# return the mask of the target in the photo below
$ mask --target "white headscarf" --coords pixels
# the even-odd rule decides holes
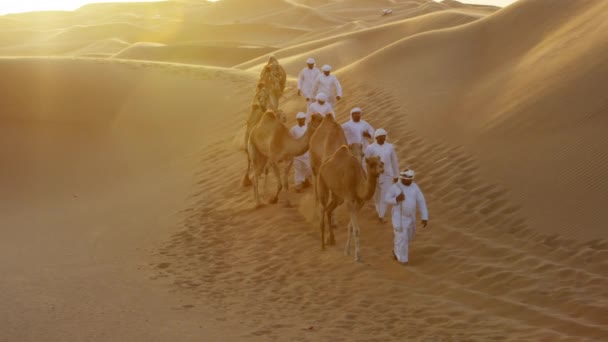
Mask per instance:
[[[400,173],[399,179],[413,179],[415,178],[415,174],[414,170],[408,169],[405,170],[401,172]]]
[[[374,138],[376,138],[380,136],[387,136],[387,132],[384,129],[380,128],[379,129],[375,131],[374,136]]]

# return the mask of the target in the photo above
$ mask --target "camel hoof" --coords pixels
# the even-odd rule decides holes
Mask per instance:
[[[325,243],[328,245],[332,246],[336,244],[335,238],[331,238]]]
[[[276,197],[274,197],[270,199],[269,202],[271,204],[276,204],[278,202],[278,198]]]
[[[249,177],[248,176],[244,176],[242,179],[241,184],[242,187],[247,187],[252,185],[252,183]]]

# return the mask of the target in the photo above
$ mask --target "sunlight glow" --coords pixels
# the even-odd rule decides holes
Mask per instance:
[[[0,15],[12,13],[17,13],[35,11],[58,10],[75,10],[84,5],[89,3],[116,2],[147,2],[164,1],[162,0],[0,0]]]
[[[148,2],[167,1],[165,0],[0,0],[0,15],[34,11],[59,10],[75,10],[82,6],[90,3],[115,2]],[[518,0],[462,0],[462,2],[473,4],[485,4],[499,6],[506,6]],[[206,0],[212,2],[218,1],[220,0]]]

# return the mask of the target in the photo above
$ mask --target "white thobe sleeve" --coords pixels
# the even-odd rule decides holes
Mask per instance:
[[[298,90],[302,90],[303,84],[305,80],[305,74],[304,70],[302,70],[298,78],[298,85],[297,83]]]
[[[293,126],[290,130],[289,132],[292,137],[297,138],[296,127],[297,126]]]
[[[400,173],[399,170],[399,166],[395,151],[393,146],[391,146],[391,165],[393,169],[393,178],[397,178],[398,177]]]
[[[428,220],[428,212],[424,196],[421,190],[418,187],[417,191],[418,189],[416,196],[416,202],[421,214],[421,219],[424,220]]]
[[[384,199],[385,202],[392,205],[397,205],[396,197],[401,193],[401,189],[397,186],[394,183],[389,189]]]
[[[336,95],[342,97],[342,88],[340,83],[338,79],[334,75],[333,79],[336,90]]]
[[[344,132],[345,136],[347,140],[347,144],[350,144],[350,133],[349,122],[347,122],[341,125],[341,126]]]
[[[316,75],[318,76],[314,79],[312,89],[312,93],[310,94],[311,98],[311,99],[315,100],[317,95],[320,83],[320,75]]]
[[[366,131],[371,135],[369,136],[374,137],[375,130],[373,128],[368,122],[367,124]]]
[[[366,158],[368,158],[372,156],[373,150],[372,145],[368,145],[370,146],[367,146],[365,151],[364,154],[364,159]],[[363,167],[364,171],[366,174],[367,176],[367,163],[363,159]]]
[[[364,153],[364,157],[366,158],[370,157],[373,151],[373,150],[372,146],[374,145],[368,145]]]

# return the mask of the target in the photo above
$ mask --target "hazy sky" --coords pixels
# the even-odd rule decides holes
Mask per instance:
[[[101,2],[131,2],[154,1],[161,1],[159,0],[0,0],[0,14],[23,12],[42,10],[74,10],[88,3]],[[490,4],[500,6],[505,6],[517,1],[515,0],[461,0],[462,2],[480,4]]]
[[[88,3],[113,2],[138,2],[161,1],[159,0],[0,0],[0,14],[34,11],[45,10],[74,10]]]

